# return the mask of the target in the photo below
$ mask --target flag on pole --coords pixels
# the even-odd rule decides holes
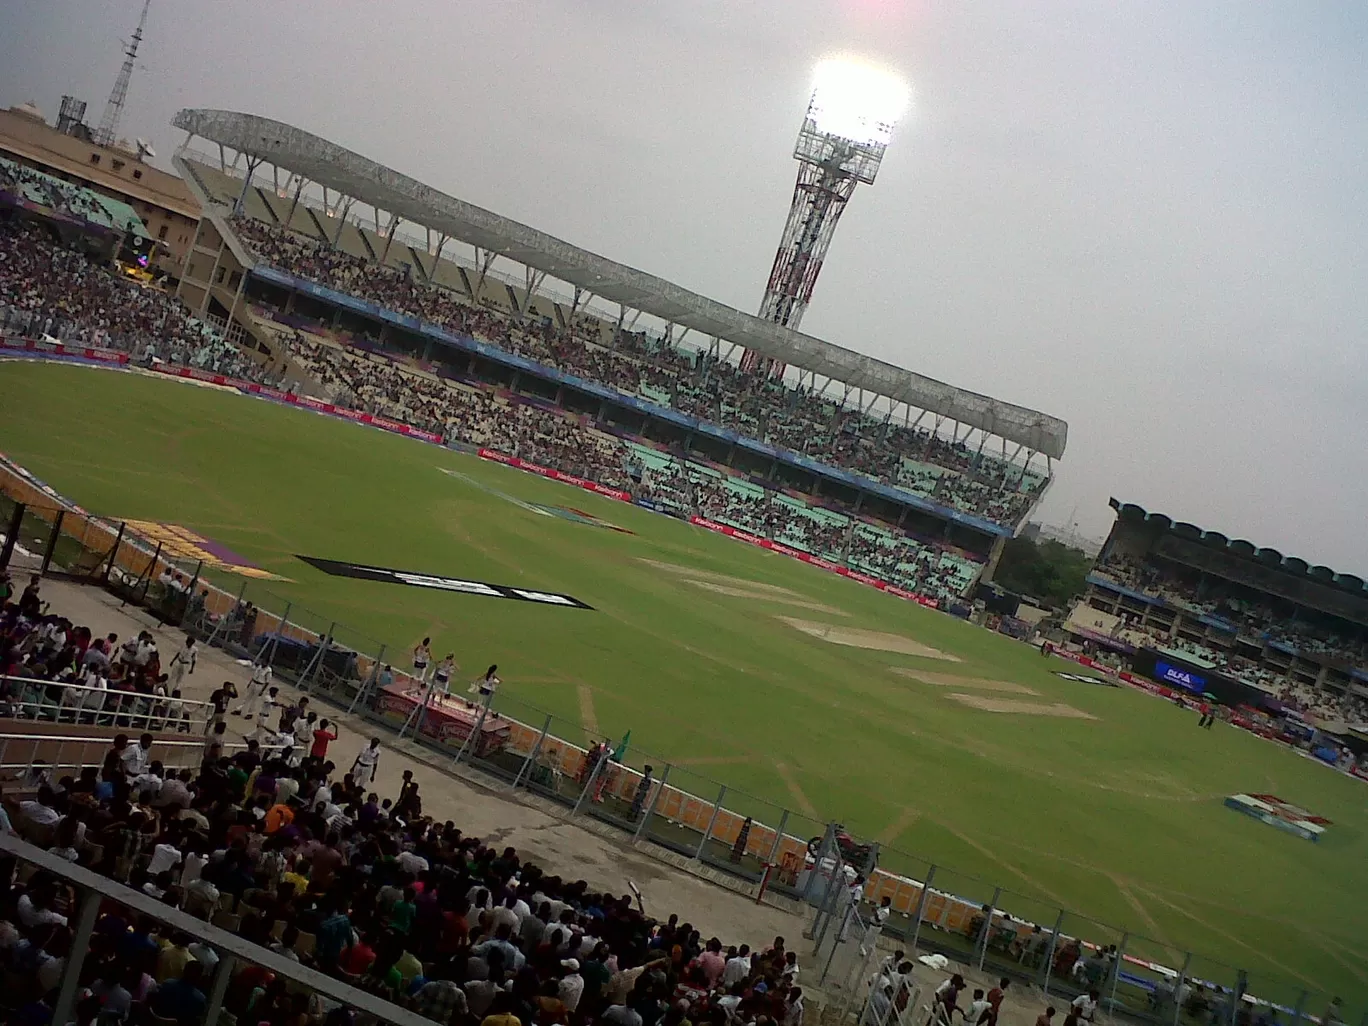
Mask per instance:
[[[628,748],[631,732],[630,728],[624,735],[611,757],[613,761],[621,763]]]

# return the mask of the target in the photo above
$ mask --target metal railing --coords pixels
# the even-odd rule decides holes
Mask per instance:
[[[146,732],[157,733],[170,730],[202,734],[206,732],[212,708],[211,704],[203,701],[156,696],[140,692],[96,687],[24,677],[0,675],[0,691],[8,687],[16,690],[12,697],[0,699],[0,718],[24,719],[61,723],[117,727],[138,733]]]
[[[305,992],[316,992],[348,1009],[364,1013],[392,1026],[432,1026],[431,1020],[255,944],[130,887],[69,862],[15,836],[0,834],[0,852],[38,869],[74,887],[80,896],[70,924],[74,936],[53,1003],[52,1023],[73,1021],[81,974],[102,903],[110,901],[164,927],[163,934],[182,933],[209,946],[219,957],[208,985],[206,1008],[199,1022],[207,1026],[220,1026],[220,1016],[232,976],[246,965],[258,965]]]
[[[88,767],[100,768],[112,742],[111,737],[83,735],[73,731],[62,734],[35,734],[16,732],[0,732],[0,776],[21,782],[21,786],[32,786],[57,781],[64,771],[76,774]],[[207,743],[201,738],[192,740],[156,739],[152,751],[167,771],[199,768]],[[230,756],[247,748],[245,742],[229,742],[222,745],[224,753]],[[280,752],[279,746],[262,746],[262,752]],[[39,756],[52,755],[51,759]]]

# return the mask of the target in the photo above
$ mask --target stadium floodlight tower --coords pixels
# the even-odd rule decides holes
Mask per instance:
[[[800,325],[839,218],[859,183],[873,184],[896,124],[906,110],[910,95],[909,87],[897,74],[854,58],[836,57],[823,60],[817,66],[813,91],[793,154],[800,166],[788,217],[760,309],[760,317],[794,329]]]

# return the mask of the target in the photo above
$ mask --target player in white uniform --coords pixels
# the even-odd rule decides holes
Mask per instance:
[[[198,649],[194,638],[187,636],[184,647],[175,652],[170,661],[171,689],[177,689],[181,687],[186,676],[193,673],[196,665]]]
[[[353,780],[357,786],[363,789],[370,787],[377,771],[379,755],[379,738],[374,737],[370,739],[369,747],[363,748],[356,757],[351,771]]]
[[[259,657],[254,667],[243,698],[237,709],[233,710],[233,715],[240,715],[247,719],[254,719],[257,714],[273,676],[273,669],[263,657]]]

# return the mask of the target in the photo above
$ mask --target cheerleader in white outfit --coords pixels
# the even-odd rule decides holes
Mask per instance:
[[[422,641],[413,651],[413,658],[414,678],[421,684],[426,683],[428,670],[431,662],[430,638],[425,637]]]
[[[444,695],[450,696],[450,683],[453,672],[460,669],[454,661],[454,654],[449,653],[434,669],[434,691],[439,691]]]

